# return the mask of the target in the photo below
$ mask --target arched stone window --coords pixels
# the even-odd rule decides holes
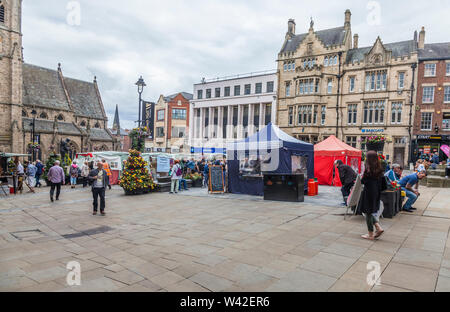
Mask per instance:
[[[94,127],[96,128],[100,128],[100,126],[99,122],[97,122]]]
[[[57,117],[57,118],[59,121],[63,121],[64,120],[64,116],[61,114],[60,113]]]
[[[2,1],[0,1],[0,23],[5,23],[5,8],[3,4],[2,5]]]
[[[39,118],[44,119],[48,119],[48,115],[44,112],[42,112],[39,117]]]
[[[86,127],[86,121],[82,121],[80,124],[81,127]]]
[[[22,117],[27,117],[27,112],[24,110],[22,110]]]

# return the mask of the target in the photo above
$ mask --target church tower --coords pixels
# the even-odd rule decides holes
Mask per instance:
[[[23,153],[25,149],[22,132],[22,96],[23,84],[22,69],[23,65],[22,48],[21,16],[22,0],[0,0],[0,152],[6,152]]]

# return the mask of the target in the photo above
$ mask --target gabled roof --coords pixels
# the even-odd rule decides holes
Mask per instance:
[[[415,40],[410,40],[406,41],[383,44],[386,50],[392,51],[392,57],[397,58],[395,57],[407,56],[416,51],[417,50]],[[365,54],[369,53],[373,46],[368,47],[364,47],[355,49],[348,50],[346,60],[347,63],[351,63],[357,61],[364,61]]]
[[[57,109],[70,110],[70,108],[61,80],[57,71],[28,64],[23,64],[23,103],[26,105],[33,105]]]
[[[58,132],[59,134],[76,135],[81,135],[80,131],[73,123],[65,122],[57,122]],[[53,132],[54,121],[37,119],[35,121],[35,129],[36,133],[49,133]],[[31,124],[33,119],[23,117],[22,119],[24,132],[31,132],[32,128]]]
[[[177,96],[180,94],[187,100],[192,100],[193,98],[193,94],[186,92],[180,92],[164,97],[164,101],[168,102],[172,100]]]
[[[347,31],[343,25],[342,27],[338,27],[329,29],[322,30],[314,32],[326,47],[334,45],[339,45],[344,43],[345,36]],[[300,44],[309,33],[304,33],[302,34],[296,35],[291,39],[288,40],[285,45],[280,52],[281,53],[288,52],[292,52],[296,50]]]
[[[450,42],[446,42],[448,43],[441,43],[425,44],[424,49],[419,49],[419,60],[433,60],[446,59],[450,59]]]
[[[362,154],[361,150],[356,149],[340,140],[333,135],[332,135],[325,140],[315,145],[314,146],[314,152],[315,156],[346,156],[344,155],[351,156],[361,156]]]
[[[95,87],[94,83],[79,80],[70,78],[64,78],[64,80],[75,114],[87,117],[100,119],[104,119],[104,117],[101,106],[102,105],[98,97]]]

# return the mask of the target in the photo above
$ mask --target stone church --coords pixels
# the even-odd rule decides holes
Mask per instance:
[[[35,121],[34,125],[35,141],[40,144],[40,150],[37,157],[44,160],[52,153],[59,153],[62,145],[68,148],[69,155],[73,157],[78,152],[110,150],[115,150],[117,144],[107,126],[107,119],[95,76],[92,83],[70,78],[64,76],[60,64],[56,70],[49,69],[24,63],[23,58],[21,23],[22,0],[0,0],[0,152],[28,153],[28,144],[32,141],[33,117]]]

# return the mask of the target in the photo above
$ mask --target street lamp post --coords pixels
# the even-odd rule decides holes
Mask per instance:
[[[32,125],[31,142],[34,146],[35,140],[35,122],[37,113],[36,110],[33,109],[31,113],[33,117],[33,120],[31,124]],[[35,161],[35,151],[33,147],[32,150],[32,161]]]
[[[141,111],[143,117],[145,115],[143,109],[142,111],[141,104],[142,102],[141,97],[143,90],[143,89],[146,85],[144,81],[142,76],[140,76],[139,80],[134,84],[138,87],[139,99],[139,112],[138,127],[141,127]]]
[[[410,102],[409,121],[408,131],[409,135],[409,145],[408,162],[408,166],[412,161],[412,135],[411,131],[412,123],[413,100],[415,88],[414,84],[415,78],[415,71],[417,67],[417,66],[416,62],[411,65],[412,71],[412,76],[411,91]]]

